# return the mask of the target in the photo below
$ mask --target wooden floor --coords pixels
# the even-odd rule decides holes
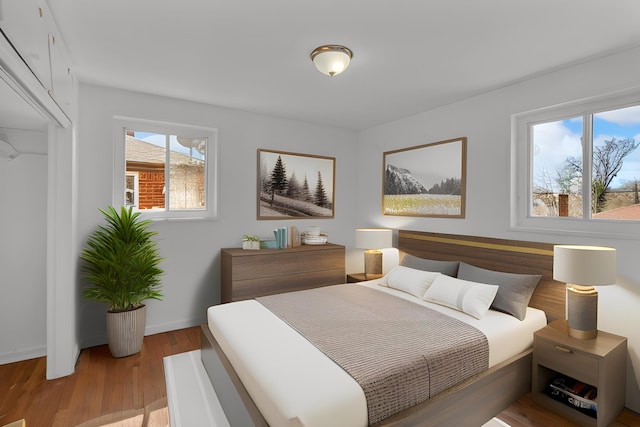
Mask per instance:
[[[200,327],[194,327],[145,337],[141,353],[126,358],[116,359],[111,356],[106,345],[83,350],[80,355],[75,373],[70,376],[49,381],[45,380],[46,369],[44,357],[0,366],[0,426],[24,418],[28,427],[70,427],[99,416],[116,412],[142,408],[166,396],[163,362],[163,357],[200,348]],[[532,402],[529,393],[498,416],[513,427],[575,427],[573,423],[546,411]],[[640,415],[625,409],[618,418],[615,427],[640,426]]]
[[[142,408],[166,396],[163,362],[163,357],[200,348],[200,327],[194,327],[145,337],[140,354],[118,359],[112,357],[106,345],[83,350],[80,355],[75,373],[67,377],[46,381],[46,358],[41,358],[4,365],[0,365],[0,426],[24,418],[28,427],[71,427],[101,415]]]

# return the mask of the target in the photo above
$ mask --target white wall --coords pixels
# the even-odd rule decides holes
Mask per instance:
[[[273,227],[294,224],[302,229],[311,224],[316,224],[329,233],[330,241],[353,247],[356,210],[356,134],[352,132],[189,102],[89,85],[80,84],[78,143],[78,235],[80,247],[84,247],[87,237],[102,220],[98,209],[112,204],[113,162],[113,115],[218,128],[218,219],[211,221],[156,222],[152,225],[157,231],[161,255],[165,257],[163,283],[164,301],[148,301],[147,334],[186,327],[204,323],[206,307],[220,302],[220,249],[224,247],[240,247],[242,234],[255,234],[271,238]],[[256,221],[256,177],[258,148],[336,157],[336,194],[334,219],[283,221]],[[79,338],[82,347],[106,342],[105,306],[81,300],[78,318]]]
[[[599,328],[628,337],[629,355],[627,387],[627,407],[640,411],[640,332],[640,276],[637,265],[638,241],[634,239],[597,238],[557,233],[528,232],[510,229],[509,219],[510,207],[509,157],[511,132],[510,121],[513,114],[598,95],[640,85],[640,48],[555,72],[441,108],[361,132],[358,144],[358,221],[386,227],[558,243],[574,243],[612,246],[618,248],[618,285],[599,288],[600,296]],[[382,152],[449,139],[464,136],[468,138],[466,190],[467,194],[466,219],[443,219],[382,216],[380,206],[381,188]]]
[[[0,159],[0,270],[1,274],[0,323],[0,364],[46,355],[46,245],[47,177],[47,155],[22,154],[14,160]]]

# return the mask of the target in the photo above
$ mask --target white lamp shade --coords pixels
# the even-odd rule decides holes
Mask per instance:
[[[360,228],[356,230],[356,247],[363,249],[380,249],[392,247],[392,229],[366,228]]]
[[[616,283],[616,249],[609,247],[570,245],[555,245],[554,249],[553,278],[556,280],[576,285],[595,286],[610,285]]]
[[[311,59],[318,70],[324,74],[332,76],[339,74],[345,70],[349,65],[352,53],[349,49],[338,45],[329,45],[325,46],[322,46],[314,50],[311,54]]]

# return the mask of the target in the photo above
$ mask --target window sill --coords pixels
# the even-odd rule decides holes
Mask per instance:
[[[640,239],[640,222],[636,221],[630,221],[621,223],[620,221],[588,220],[568,218],[535,218],[529,217],[517,224],[511,224],[508,230],[512,231],[551,234],[557,235],[587,237],[599,238],[634,239]]]

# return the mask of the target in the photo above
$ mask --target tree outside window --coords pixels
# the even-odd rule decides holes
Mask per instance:
[[[530,131],[532,142],[531,215],[541,217],[568,217],[592,219],[640,220],[640,209],[638,191],[638,181],[640,177],[640,129],[640,105],[586,114],[532,125]]]

